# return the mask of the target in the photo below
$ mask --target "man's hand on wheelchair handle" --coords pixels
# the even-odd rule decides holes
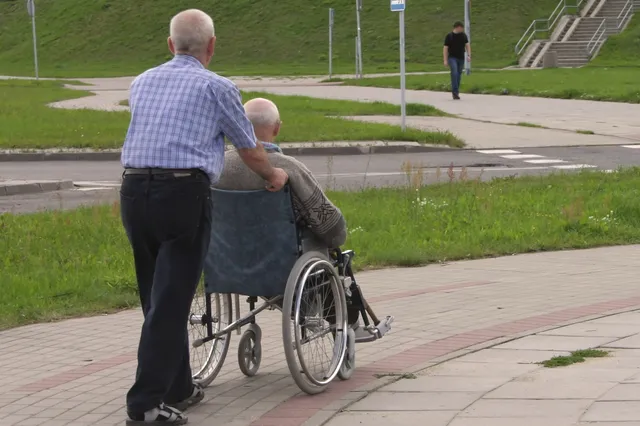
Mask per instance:
[[[279,168],[274,168],[271,177],[267,182],[266,190],[273,192],[276,192],[282,189],[288,180],[288,175],[283,169]]]

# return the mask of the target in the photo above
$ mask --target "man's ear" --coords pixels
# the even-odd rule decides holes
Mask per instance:
[[[214,54],[216,41],[216,37],[215,36],[211,38],[207,47],[207,52],[208,56],[212,57]]]
[[[169,36],[167,40],[169,50],[174,56],[175,54],[175,47],[173,43],[173,42]]]
[[[277,122],[279,123],[275,126],[273,134],[274,137],[277,137],[280,131],[281,126],[281,122]]]

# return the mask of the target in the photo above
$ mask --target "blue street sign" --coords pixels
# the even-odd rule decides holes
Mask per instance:
[[[391,0],[391,11],[394,12],[401,12],[405,11],[406,4],[406,0]]]

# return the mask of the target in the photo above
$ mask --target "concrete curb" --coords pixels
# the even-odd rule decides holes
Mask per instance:
[[[6,196],[21,195],[55,191],[71,189],[74,188],[73,182],[69,180],[64,180],[62,181],[8,181],[11,183],[4,183],[0,182],[0,196]]]
[[[405,153],[415,153],[457,151],[461,148],[454,148],[446,146],[439,146],[427,145],[423,146],[401,145],[390,145],[388,146],[344,146],[332,147],[328,146],[322,147],[291,147],[281,146],[284,154],[294,156],[325,156],[382,154]],[[119,161],[121,156],[120,152],[32,152],[0,153],[0,162],[25,162],[48,161]]]

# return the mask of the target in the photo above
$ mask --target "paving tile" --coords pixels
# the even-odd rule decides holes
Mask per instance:
[[[424,372],[424,375],[433,376],[453,376],[476,377],[503,377],[510,378],[519,376],[542,368],[541,366],[534,364],[499,363],[469,362],[460,360],[453,360],[430,368]]]
[[[535,350],[554,351],[572,351],[597,347],[606,345],[618,339],[614,337],[579,337],[561,336],[539,335],[532,335],[497,346],[497,349]]]
[[[640,383],[621,383],[614,387],[604,394],[599,397],[599,401],[640,401]]]
[[[339,414],[326,423],[326,426],[352,426],[356,425],[377,426],[447,426],[449,422],[455,415],[455,411],[405,411],[401,412],[395,411],[378,411],[373,413],[365,412],[344,412]]]
[[[616,324],[600,323],[596,320],[583,323],[579,323],[539,333],[539,335],[573,336],[584,337],[615,337],[619,338],[628,337],[640,333],[640,321],[636,324]]]
[[[598,358],[588,359],[584,362],[561,368],[542,368],[530,373],[521,376],[514,381],[526,380],[529,381],[554,381],[558,380],[571,381],[581,383],[589,383],[610,382],[617,383],[635,377],[639,373],[638,369],[625,368],[621,367],[617,368],[602,368],[602,359]]]
[[[584,422],[627,422],[631,421],[640,422],[640,403],[637,401],[608,401],[602,402],[598,401],[593,404],[580,420]]]
[[[394,392],[378,392],[372,394],[368,397],[348,407],[347,411],[431,411],[454,410],[461,410],[482,396],[482,392],[426,392],[416,393]]]
[[[569,355],[569,352],[564,351],[526,350],[518,350],[493,348],[473,353],[459,358],[459,362],[488,363],[493,363],[501,365],[506,364],[528,364],[532,367],[538,365],[530,365],[544,361],[556,356],[562,356]]]
[[[519,418],[515,421],[514,418],[480,417],[457,417],[447,426],[530,426],[577,426],[578,424],[574,417],[564,418],[556,418],[552,419],[548,418]],[[625,425],[617,425],[620,426],[627,426]]]
[[[491,417],[498,418],[502,417],[507,418],[525,418],[573,418],[577,421],[579,417],[591,404],[592,400],[543,400],[515,399],[511,400],[497,399],[483,399],[476,402],[459,415],[461,417]]]
[[[404,379],[385,387],[380,390],[380,392],[487,392],[505,383],[509,379],[502,377],[476,377],[454,376],[423,376],[415,379]]]
[[[558,379],[556,380],[532,381],[514,381],[503,385],[497,389],[488,393],[484,398],[489,399],[542,399],[546,400],[571,399],[596,399],[616,385],[614,382],[605,382],[571,381],[564,379]]]
[[[612,348],[635,349],[640,349],[640,335],[637,334],[632,336],[609,343],[604,346]]]

